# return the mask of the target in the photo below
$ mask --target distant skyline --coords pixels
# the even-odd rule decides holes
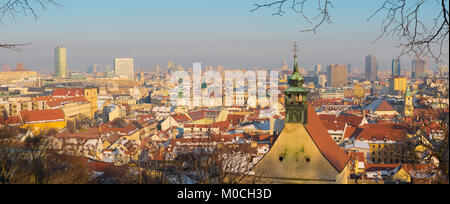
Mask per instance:
[[[254,8],[252,4],[262,1],[254,0],[245,1],[239,0],[213,1],[208,0],[132,1],[114,0],[78,1],[61,0],[62,8],[50,7],[46,10],[38,10],[39,18],[36,22],[32,16],[19,16],[14,20],[10,18],[4,19],[5,26],[0,24],[1,43],[32,43],[32,45],[22,47],[23,51],[17,52],[6,49],[0,49],[0,64],[6,64],[14,67],[18,62],[22,62],[25,68],[40,71],[54,71],[54,48],[64,45],[67,49],[67,69],[75,71],[86,71],[87,67],[94,64],[113,65],[115,58],[134,58],[136,70],[154,68],[157,64],[164,68],[169,60],[186,67],[191,67],[193,62],[201,62],[205,65],[252,69],[256,67],[269,69],[280,68],[284,59],[292,67],[292,46],[295,41],[300,45],[299,58],[299,66],[312,71],[315,64],[320,64],[324,67],[331,64],[352,64],[353,68],[365,69],[365,56],[372,54],[376,56],[381,71],[390,71],[393,58],[397,58],[400,50],[396,48],[395,38],[384,38],[373,44],[380,33],[381,15],[367,23],[368,17],[381,5],[382,1],[364,1],[350,0],[343,2],[336,2],[332,11],[333,24],[320,27],[317,34],[310,32],[304,33],[299,31],[309,26],[302,18],[289,11],[285,16],[272,16],[273,9],[264,9],[253,12],[248,12]],[[411,70],[411,56],[401,57],[402,70]],[[432,8],[424,8],[422,15],[433,17]],[[437,65],[430,60],[430,68],[434,69]]]

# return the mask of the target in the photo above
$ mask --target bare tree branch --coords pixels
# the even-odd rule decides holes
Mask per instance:
[[[49,5],[53,5],[59,7],[63,7],[55,0],[2,0],[0,3],[0,24],[4,24],[3,20],[7,17],[12,17],[15,22],[16,16],[21,14],[26,15],[32,15],[36,21],[40,18],[37,14],[37,8],[47,9]],[[9,49],[16,51],[20,51],[20,47],[32,44],[30,43],[12,44],[0,43],[0,48],[4,48]]]
[[[332,24],[331,16],[329,12],[333,7],[331,0],[317,0],[317,6],[313,7],[317,10],[317,14],[316,14],[311,17],[304,12],[311,7],[308,3],[314,1],[302,0],[279,0],[281,1],[275,1],[270,3],[260,4],[257,3],[253,5],[256,7],[249,12],[252,12],[266,7],[268,8],[274,6],[276,7],[276,11],[271,15],[277,15],[281,16],[285,14],[285,8],[288,6],[293,11],[302,17],[307,23],[312,25],[311,28],[304,29],[302,32],[312,32],[316,33],[318,28],[325,23]]]
[[[448,58],[449,22],[449,3],[445,0],[419,0],[415,1],[399,0],[384,0],[382,5],[371,15],[367,21],[371,20],[378,15],[385,15],[384,19],[381,24],[381,33],[375,42],[384,37],[391,36],[396,36],[398,41],[398,47],[402,49],[400,56],[408,54],[419,58],[429,57],[438,62]],[[288,7],[298,14],[308,23],[312,25],[311,28],[302,30],[302,32],[312,32],[316,33],[317,29],[325,23],[332,24],[332,19],[329,11],[333,8],[332,0],[281,0],[277,1],[268,1],[271,3],[258,3],[254,4],[255,8],[250,11],[251,12],[265,8],[277,7],[272,15],[284,15],[287,8]],[[424,7],[433,6],[440,8],[435,11],[436,16],[431,24],[424,18],[423,13]],[[316,8],[318,12],[314,17],[305,13],[311,9],[308,3],[317,2]]]
[[[448,7],[445,2],[445,0],[437,0],[433,1],[427,0],[412,1],[400,0],[386,0],[380,8],[373,13],[368,20],[369,21],[375,16],[380,14],[385,15],[385,19],[382,22],[382,31],[377,40],[386,36],[396,36],[399,42],[398,48],[402,48],[401,55],[404,55],[408,54],[422,58],[429,57],[433,59],[437,62],[441,62],[443,58],[448,58],[448,54],[445,49],[447,47],[449,38]],[[424,7],[433,4],[442,10],[435,11],[437,15],[433,20],[431,26],[421,14]]]

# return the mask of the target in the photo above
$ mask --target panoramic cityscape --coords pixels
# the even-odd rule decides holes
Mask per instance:
[[[448,52],[448,1],[401,1],[339,2],[330,0],[240,1],[235,0],[212,2],[203,0],[155,2],[151,1],[112,1],[0,0],[0,184],[448,184],[449,61]],[[412,14],[421,11],[422,20]],[[355,10],[354,14],[347,14],[346,9]],[[424,26],[418,29],[414,22]]]

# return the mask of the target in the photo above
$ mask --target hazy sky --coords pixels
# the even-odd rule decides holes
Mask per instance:
[[[299,32],[309,26],[301,17],[289,11],[285,16],[272,16],[274,9],[264,9],[249,13],[254,4],[265,0],[141,0],[60,0],[62,8],[51,7],[46,10],[39,10],[39,18],[37,22],[32,16],[18,16],[15,21],[10,18],[4,19],[5,26],[0,24],[0,43],[32,43],[32,45],[24,47],[22,52],[0,49],[0,64],[14,65],[20,61],[28,69],[53,71],[54,63],[54,48],[58,46],[67,46],[68,69],[85,71],[87,66],[92,64],[111,65],[114,57],[135,57],[135,69],[143,68],[148,70],[158,64],[164,67],[169,60],[184,66],[192,66],[192,62],[201,62],[205,65],[222,65],[226,67],[249,68],[259,67],[268,68],[279,67],[283,60],[292,63],[292,46],[295,41],[300,45],[300,66],[310,69],[316,64],[351,64],[355,67],[364,68],[364,59],[370,52],[378,58],[381,69],[390,69],[391,60],[400,53],[393,39],[385,38],[380,41],[373,43],[380,33],[381,16],[367,22],[369,15],[378,8],[382,1],[376,0],[365,1],[357,0],[336,1],[331,12],[334,24],[320,27],[318,34]],[[404,68],[411,69],[410,57],[402,57]],[[423,10],[423,15],[433,14],[431,9]]]

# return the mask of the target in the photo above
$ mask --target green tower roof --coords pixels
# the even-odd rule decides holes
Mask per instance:
[[[201,87],[201,89],[207,89],[207,84],[205,80],[203,80]]]
[[[299,72],[299,70],[297,58],[297,54],[295,53],[294,58],[294,61],[293,74],[289,77],[288,82],[290,86],[290,88],[285,91],[288,92],[292,92],[309,93],[309,90],[302,87],[305,81],[304,78]],[[293,50],[296,52],[298,49],[296,43],[294,46],[295,49]]]
[[[405,93],[405,98],[408,97],[412,97],[412,93],[409,85],[408,84],[407,89]]]

